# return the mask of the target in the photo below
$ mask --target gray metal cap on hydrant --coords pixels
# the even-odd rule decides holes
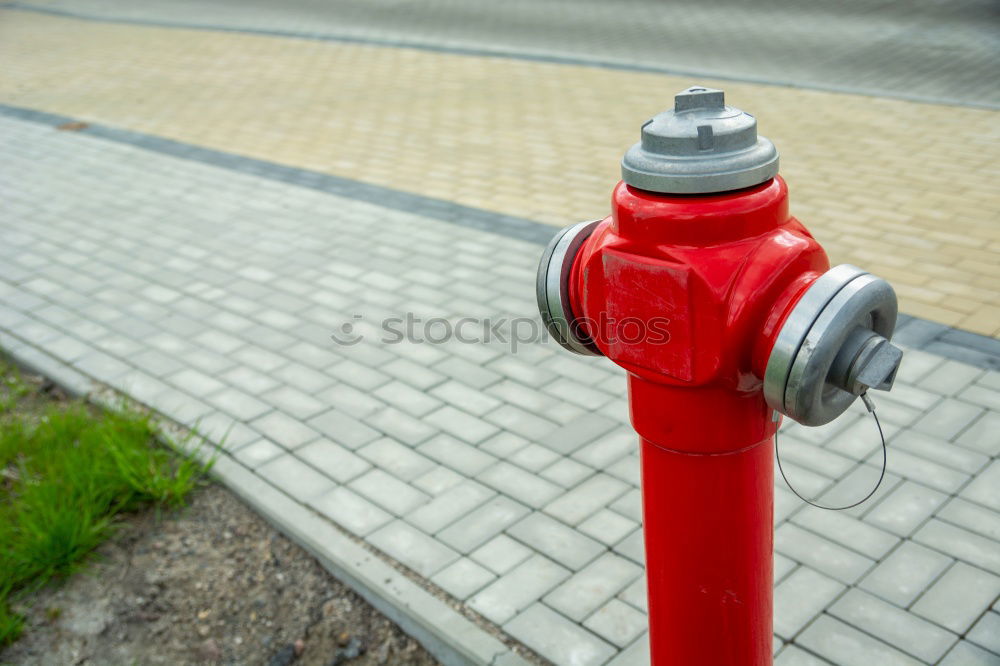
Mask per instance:
[[[725,105],[724,91],[702,87],[693,87],[676,94],[674,108],[658,114],[642,126],[641,141],[628,150],[622,161],[622,179],[627,184],[643,190],[664,193],[691,194],[722,192],[754,186],[773,178],[778,170],[778,152],[770,140],[757,136],[756,119],[746,112]]]

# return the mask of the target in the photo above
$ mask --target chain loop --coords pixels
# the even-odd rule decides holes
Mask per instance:
[[[806,503],[816,508],[834,511],[840,511],[853,508],[863,503],[873,496],[880,486],[885,476],[887,464],[887,447],[884,434],[879,420],[875,411],[875,405],[865,391],[860,396],[867,410],[873,416],[881,439],[883,463],[881,473],[875,487],[862,499],[852,504],[836,507],[823,506],[805,497],[794,488],[788,479],[783,469],[778,448],[778,431],[775,432],[775,454],[779,471],[786,484],[793,494]],[[778,412],[774,411],[774,420],[778,421]]]

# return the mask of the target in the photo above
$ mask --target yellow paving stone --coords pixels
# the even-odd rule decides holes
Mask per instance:
[[[560,225],[605,215],[623,151],[637,139],[640,124],[672,103],[672,94],[695,81],[674,76],[257,35],[110,24],[0,9],[0,102],[62,114]],[[880,269],[898,285],[902,311],[989,335],[1000,333],[998,294],[1000,236],[1000,112],[706,79],[696,82],[726,89],[728,102],[753,112],[782,154],[782,173],[790,184],[792,210],[829,249],[832,260]]]

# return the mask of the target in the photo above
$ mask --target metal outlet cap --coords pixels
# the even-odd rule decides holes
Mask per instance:
[[[585,336],[576,323],[576,316],[572,309],[569,296],[569,283],[573,263],[582,245],[601,221],[591,221],[580,223],[560,230],[547,245],[540,259],[536,280],[536,297],[542,320],[550,336],[564,348],[577,354],[597,356],[601,354],[594,342]]]
[[[795,306],[779,332],[767,363],[764,380],[764,397],[770,407],[804,425],[817,426],[830,422],[845,411],[859,395],[869,389],[890,390],[903,353],[889,342],[894,330],[897,314],[897,301],[894,289],[885,281],[847,263],[829,270],[812,284]]]
[[[644,190],[663,193],[692,194],[723,192],[755,186],[774,177],[778,170],[778,152],[770,140],[757,136],[756,119],[746,112],[724,105],[724,91],[696,86],[676,94],[674,108],[658,114],[642,126],[641,141],[628,150],[622,161],[622,178],[626,184]]]

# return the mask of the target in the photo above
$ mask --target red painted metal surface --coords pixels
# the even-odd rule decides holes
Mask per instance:
[[[780,176],[750,189],[715,195],[666,195],[641,191],[619,182],[613,195],[613,215],[602,222],[578,253],[570,279],[571,307],[601,351],[629,372],[629,397],[633,424],[640,437],[651,643],[653,665],[760,666],[772,663],[773,424],[761,390],[763,370],[777,331],[802,292],[830,266],[822,248],[788,211],[787,188]]]

